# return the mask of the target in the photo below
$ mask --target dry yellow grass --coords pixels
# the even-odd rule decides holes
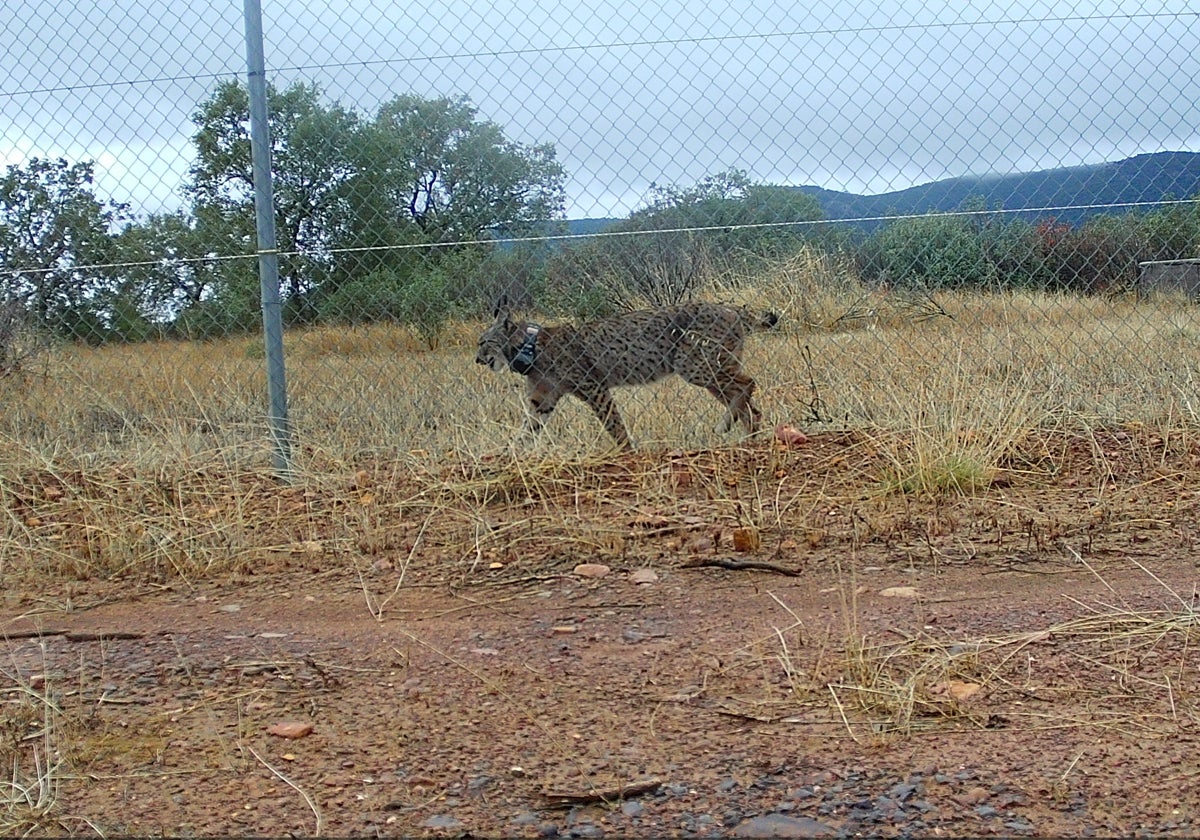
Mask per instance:
[[[851,427],[910,431],[956,441],[967,431],[1010,437],[1021,428],[1061,422],[1098,423],[1134,422],[1189,426],[1197,423],[1196,385],[1200,371],[1200,310],[1182,301],[1090,298],[1030,293],[940,293],[931,299],[812,281],[815,268],[802,266],[773,275],[771,281],[712,296],[782,311],[787,318],[779,332],[752,337],[746,365],[759,382],[759,398],[767,423],[789,422],[810,429]],[[263,458],[265,383],[260,343],[252,336],[205,343],[173,342],[61,350],[27,378],[0,381],[0,441],[24,451],[127,463],[253,463]],[[473,364],[474,339],[483,324],[460,324],[449,331],[439,350],[425,350],[405,328],[386,325],[294,331],[286,339],[291,416],[301,455],[346,461],[367,454],[472,459],[509,450],[520,422],[520,378],[496,375]],[[617,392],[635,441],[643,448],[703,448],[728,442],[713,432],[722,408],[699,389],[671,381]],[[535,449],[546,455],[572,456],[608,446],[590,411],[565,399]]]
[[[69,610],[136,583],[228,581],[281,568],[359,572],[368,609],[380,618],[410,577],[468,581],[499,565],[522,577],[587,558],[644,564],[686,556],[736,527],[761,535],[763,551],[845,550],[881,538],[895,556],[915,556],[922,532],[931,558],[943,525],[939,496],[917,514],[905,494],[983,494],[1000,468],[1012,472],[1026,438],[1047,430],[1138,423],[1188,435],[1200,425],[1195,394],[1200,365],[1200,310],[1184,301],[1088,298],[1029,293],[912,295],[862,290],[819,261],[797,259],[766,278],[707,296],[785,313],[780,330],[750,339],[746,367],[756,376],[767,426],[787,422],[812,431],[852,428],[799,451],[736,447],[713,431],[723,409],[709,395],[677,381],[622,390],[616,396],[642,453],[615,460],[596,418],[578,402],[564,400],[542,439],[533,445],[513,441],[520,422],[520,377],[496,375],[472,362],[480,323],[455,325],[432,352],[406,329],[385,325],[293,331],[285,338],[299,482],[285,487],[270,476],[264,413],[265,389],[261,343],[255,338],[58,350],[22,379],[0,379],[0,577],[6,597],[38,611]],[[1006,657],[1025,637],[979,642],[979,657],[951,658],[948,644],[869,645],[856,624],[847,621],[844,662],[833,654],[807,678],[792,661],[784,632],[777,632],[790,695],[771,703],[808,702],[827,689],[839,712],[877,717],[884,731],[909,731],[929,716],[971,716],[940,690],[955,679],[990,686],[1009,679]],[[1123,491],[1092,488],[1097,499],[1050,515],[1025,511],[995,527],[1034,544],[1066,532],[1085,542],[1105,515],[1143,522],[1165,514]],[[0,827],[54,829],[55,767],[48,764],[51,709],[32,694],[23,714],[43,713],[46,741],[15,765]],[[1102,624],[1109,634],[1185,629],[1192,616],[1131,615],[1130,622]],[[639,533],[664,523],[673,534],[652,549]],[[364,571],[380,561],[394,573],[386,586]],[[1050,629],[1083,637],[1095,626],[1068,622]],[[21,685],[20,675],[0,673],[0,684]]]

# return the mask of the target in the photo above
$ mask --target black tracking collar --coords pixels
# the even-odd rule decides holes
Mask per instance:
[[[528,324],[525,329],[525,334],[523,342],[515,355],[510,362],[510,368],[515,372],[522,375],[528,375],[536,360],[537,352],[536,340],[541,329],[538,324]]]

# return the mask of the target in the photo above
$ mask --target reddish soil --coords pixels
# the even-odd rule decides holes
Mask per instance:
[[[9,592],[0,617],[5,639],[0,750],[27,776],[47,718],[29,692],[54,700],[50,736],[58,786],[36,833],[175,835],[611,836],[1194,836],[1200,829],[1200,682],[1196,603],[1199,451],[1195,443],[1136,430],[1043,441],[1029,448],[993,486],[969,497],[905,495],[868,486],[872,449],[843,435],[818,436],[796,451],[741,450],[738,476],[760,476],[754,511],[761,547],[732,534],[739,522],[701,480],[723,472],[683,454],[630,456],[594,473],[592,486],[618,488],[593,503],[547,492],[536,502],[494,493],[478,501],[494,530],[538,510],[557,510],[562,529],[536,541],[463,555],[469,519],[439,520],[420,542],[379,538],[338,550],[277,552],[227,582],[89,581]],[[618,489],[651,466],[691,476],[675,483],[677,508],[643,491],[627,498]],[[621,535],[589,552],[562,535],[600,527]],[[609,574],[591,579],[574,571],[584,561],[607,564]],[[283,723],[305,724],[293,739],[271,733]],[[377,485],[386,466],[366,468]]]

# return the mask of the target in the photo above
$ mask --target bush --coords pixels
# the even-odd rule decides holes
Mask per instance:
[[[1089,294],[1134,289],[1136,286],[1142,250],[1131,225],[1117,217],[1098,217],[1085,224],[1082,228],[1070,230],[1047,256],[1048,266],[1054,277],[1054,285],[1057,290]]]
[[[172,325],[171,332],[194,341],[262,331],[261,293],[257,283],[243,282],[227,286],[217,295],[189,306],[180,313]]]
[[[51,344],[50,334],[38,326],[21,301],[16,299],[11,299],[0,304],[0,378],[23,373]]]
[[[818,201],[797,189],[752,183],[744,172],[733,170],[705,178],[691,188],[655,187],[651,203],[608,228],[605,235],[562,249],[547,261],[547,290],[585,317],[647,305],[671,305],[690,300],[702,289],[730,285],[734,278],[755,273],[804,249],[812,232],[805,225],[822,217]]]
[[[863,279],[875,284],[904,288],[950,289],[993,284],[997,278],[985,253],[982,240],[969,216],[937,214],[895,220],[867,239],[859,252],[859,270]]]
[[[464,300],[463,304],[471,304],[482,314],[490,316],[498,300],[503,297],[517,309],[529,308],[544,295],[546,288],[546,266],[549,248],[544,244],[518,243],[512,246],[496,248],[471,271],[468,267],[462,270],[470,271],[470,282],[466,285],[473,290],[472,300]]]
[[[320,320],[336,323],[358,324],[385,321],[393,321],[413,327],[430,349],[436,347],[442,333],[452,319],[462,316],[467,308],[463,292],[467,279],[455,271],[454,260],[447,260],[407,276],[385,269],[344,283],[333,293],[323,298],[320,305]]]

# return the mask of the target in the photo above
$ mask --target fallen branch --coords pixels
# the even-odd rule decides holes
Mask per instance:
[[[42,628],[27,630],[19,630],[0,632],[0,637],[9,640],[28,639],[55,636],[63,636],[67,642],[82,642],[121,639],[138,639],[146,637],[148,633],[127,631],[75,631],[62,628]],[[164,635],[166,631],[160,631],[157,635]]]
[[[71,642],[83,642],[122,639],[142,639],[148,634],[140,632],[118,631],[68,631],[63,634],[65,639]]]
[[[6,640],[14,640],[35,638],[53,636],[64,635],[69,631],[61,628],[42,628],[38,629],[6,631],[0,634]]]
[[[798,577],[802,573],[767,561],[749,560],[741,560],[730,558],[701,558],[682,563],[681,568],[717,567],[732,570],[755,570],[766,571],[791,577]]]
[[[655,791],[662,785],[663,781],[657,777],[628,783],[618,788],[597,789],[581,792],[543,791],[542,796],[550,801],[551,806],[563,807],[600,802],[613,802]]]

